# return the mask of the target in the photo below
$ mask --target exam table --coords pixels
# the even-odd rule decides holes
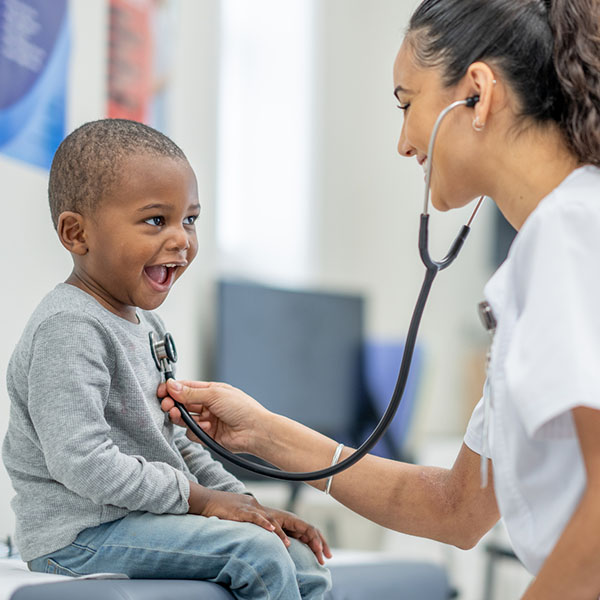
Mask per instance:
[[[358,553],[327,563],[332,573],[333,589],[326,595],[325,600],[445,600],[457,596],[449,582],[444,567],[432,563],[400,560],[378,553]],[[216,584],[196,580],[133,579],[76,579],[54,575],[51,582],[40,582],[40,574],[30,574],[38,576],[33,585],[24,582],[8,595],[0,596],[0,600],[169,600],[173,598],[180,600],[233,600],[233,596],[224,588]]]

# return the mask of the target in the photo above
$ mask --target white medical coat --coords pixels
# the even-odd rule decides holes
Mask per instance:
[[[576,170],[540,203],[524,224],[511,247],[508,258],[485,287],[484,296],[491,306],[498,323],[492,346],[489,375],[491,407],[488,437],[497,501],[515,551],[529,572],[536,574],[553,548],[578,505],[587,483],[584,464],[570,409],[581,406],[600,409],[600,169],[588,166]],[[481,455],[484,449],[483,398],[474,410],[464,440],[467,446]]]

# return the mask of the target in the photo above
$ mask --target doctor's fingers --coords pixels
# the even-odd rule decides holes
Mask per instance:
[[[181,418],[181,414],[179,410],[175,405],[174,401],[168,396],[161,400],[161,408],[164,412],[169,414],[170,419],[173,423],[177,425],[184,426],[184,422]]]
[[[264,416],[268,411],[252,398],[239,389],[223,383],[205,383],[195,382],[194,386],[187,386],[185,382],[168,381],[168,391],[173,399],[185,405],[191,412],[200,413],[203,407],[209,409],[212,415],[220,420],[221,424],[236,430],[244,430],[252,427],[254,421]]]
[[[169,394],[169,388],[172,390],[181,390],[183,386],[190,388],[207,388],[213,386],[217,386],[226,388],[229,387],[233,387],[227,384],[210,382],[198,381],[180,380],[170,379],[166,382],[161,382],[157,389],[157,397],[164,398]]]
[[[206,409],[202,409],[200,413],[189,412],[196,424],[209,434],[217,427],[217,419]],[[163,411],[168,413],[171,421],[175,424],[183,427],[187,426],[182,417],[179,408],[175,406],[173,401],[169,398],[162,401],[161,406]]]
[[[218,420],[211,415],[208,411],[204,410],[202,414],[190,413],[197,426],[205,432],[210,437],[218,441]],[[190,440],[204,444],[203,440],[199,439],[195,433],[188,427],[186,435]],[[188,426],[183,421],[183,419],[179,419],[182,426]],[[177,415],[179,412],[175,407],[172,411],[177,411]]]
[[[209,406],[216,401],[225,390],[231,387],[223,384],[209,382],[176,380],[171,379],[166,382],[167,391],[172,398],[178,402],[184,404],[187,409],[192,412],[199,412],[204,406]]]

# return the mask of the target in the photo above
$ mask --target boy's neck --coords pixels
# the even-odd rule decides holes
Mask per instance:
[[[110,302],[108,298],[103,295],[101,289],[93,285],[92,282],[85,281],[73,271],[65,281],[65,283],[76,287],[91,296],[107,310],[112,313],[126,320],[135,324],[139,324],[139,320],[135,306],[122,305],[116,306]]]

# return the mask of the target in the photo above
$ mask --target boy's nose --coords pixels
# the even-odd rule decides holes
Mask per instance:
[[[185,251],[191,246],[190,233],[182,226],[178,227],[174,227],[171,232],[168,242],[168,250]]]

